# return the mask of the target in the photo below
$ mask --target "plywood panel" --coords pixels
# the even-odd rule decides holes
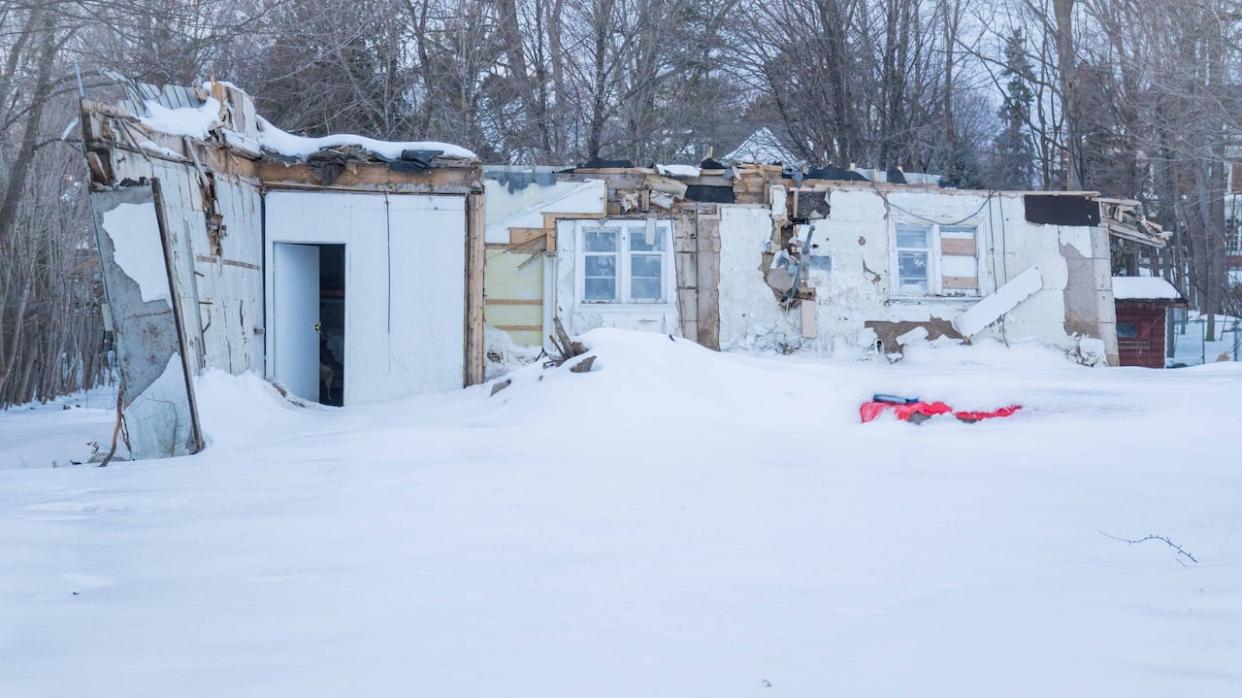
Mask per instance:
[[[978,289],[978,283],[977,277],[946,276],[942,278],[942,287],[946,289]]]
[[[943,255],[976,256],[976,242],[974,237],[956,237],[942,236],[941,243],[941,251]]]

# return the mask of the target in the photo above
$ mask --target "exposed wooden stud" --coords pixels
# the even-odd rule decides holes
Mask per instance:
[[[486,304],[491,305],[529,305],[542,306],[542,299],[521,299],[499,298],[492,298],[490,297],[486,299]]]
[[[466,227],[466,285],[465,372],[464,381],[467,386],[484,382],[485,344],[484,309],[485,236],[484,197],[481,192],[467,195]]]

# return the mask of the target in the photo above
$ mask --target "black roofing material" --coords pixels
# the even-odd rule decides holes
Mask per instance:
[[[832,165],[826,165],[819,167],[814,167],[809,169],[806,175],[808,179],[834,180],[847,181],[870,181],[856,171]]]
[[[622,159],[610,160],[597,158],[593,158],[580,166],[578,169],[602,169],[625,168],[633,168],[633,161]]]
[[[727,169],[726,165],[710,157],[701,162],[699,166],[701,170],[722,170]]]
[[[1070,226],[1098,226],[1101,220],[1099,203],[1083,195],[1063,195],[1029,194],[1024,196],[1025,212],[1025,220],[1031,223]]]
[[[907,182],[903,172],[899,169],[895,168],[889,168],[886,172],[886,182],[892,184],[906,184]]]
[[[733,188],[730,186],[715,186],[691,184],[687,186],[686,195],[686,199],[691,201],[711,203],[735,203]]]

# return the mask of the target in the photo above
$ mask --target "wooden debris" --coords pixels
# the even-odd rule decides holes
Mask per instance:
[[[554,317],[553,321],[555,334],[548,337],[558,356],[554,357],[545,365],[560,366],[570,359],[587,353],[587,347],[582,343],[572,339],[566,331],[559,317]]]
[[[585,373],[591,371],[597,356],[591,355],[573,365],[570,369],[570,372],[575,373]]]

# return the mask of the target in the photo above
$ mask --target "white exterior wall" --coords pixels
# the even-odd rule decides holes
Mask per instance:
[[[827,220],[816,221],[812,254],[831,256],[830,272],[811,272],[808,277],[817,292],[815,338],[801,338],[801,310],[781,311],[760,270],[763,250],[772,233],[772,219],[761,206],[722,205],[720,300],[722,349],[770,349],[788,346],[849,356],[872,352],[877,336],[864,325],[868,321],[951,321],[981,297],[896,297],[891,257],[894,226],[898,223],[958,223],[976,226],[979,294],[986,295],[1035,264],[1043,275],[1043,288],[1014,309],[1004,320],[983,330],[978,336],[1018,340],[1031,339],[1067,350],[1075,349],[1078,339],[1066,332],[1067,260],[1060,247],[1065,244],[1087,258],[1104,258],[1104,265],[1095,264],[1096,276],[1108,277],[1106,233],[1097,228],[1028,224],[1022,195],[995,195],[989,203],[986,193],[886,189],[887,202],[874,187],[835,187],[830,195],[831,211]],[[1097,306],[1111,308],[1111,291],[1100,291]],[[1097,279],[1097,289],[1108,289],[1107,279]],[[807,225],[798,231],[805,238]]]
[[[547,185],[535,183],[511,191],[508,185],[492,179],[485,179],[485,197],[486,243],[509,243],[509,228],[540,228],[544,226],[543,216],[545,212],[567,214],[603,214],[606,210],[606,186],[604,180],[572,181],[560,181]]]
[[[663,268],[666,303],[583,303],[580,297],[582,285],[577,270],[579,233],[582,228],[601,225],[601,221],[585,221],[563,220],[557,223],[556,290],[555,309],[569,333],[576,335],[598,327],[614,327],[659,332],[678,336],[682,335],[677,305],[677,283],[671,234],[665,243],[670,249]],[[658,219],[672,231],[673,219]],[[647,219],[630,219],[639,224]],[[609,221],[623,220],[610,217]]]
[[[396,195],[332,192],[277,191],[266,194],[267,259],[271,260],[273,243],[345,244],[345,405],[382,401],[422,392],[453,390],[462,386],[464,377],[465,308],[465,196]],[[273,343],[281,340],[268,332],[267,376],[275,375]],[[270,329],[274,310],[270,293],[266,303]],[[270,289],[273,271],[269,265],[266,272]]]

